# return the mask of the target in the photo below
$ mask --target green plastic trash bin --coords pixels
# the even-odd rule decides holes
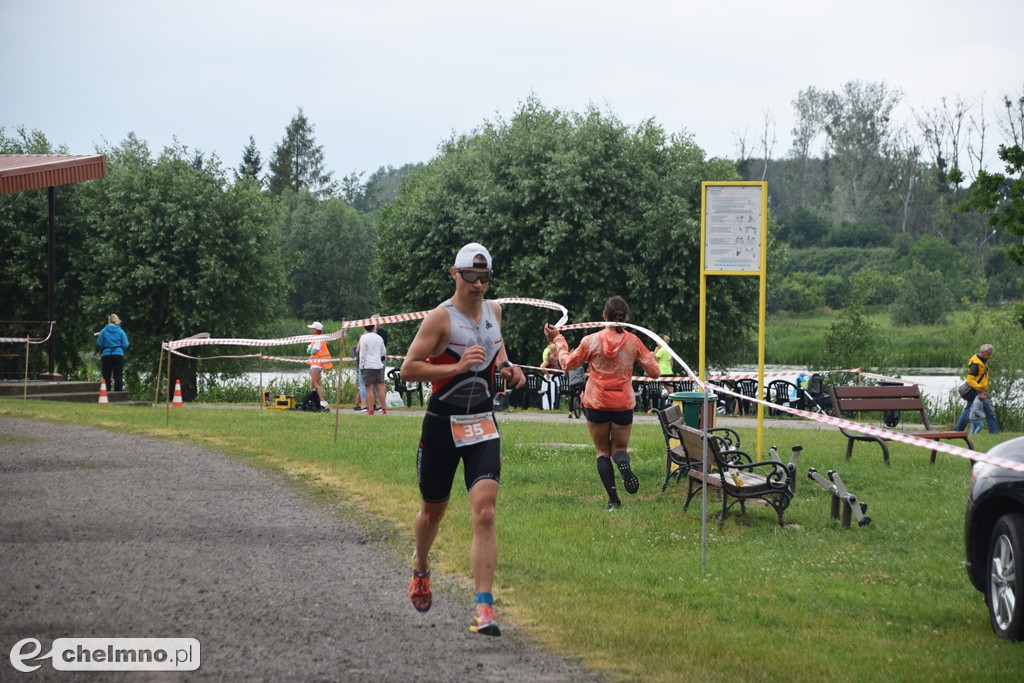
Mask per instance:
[[[716,413],[716,406],[717,396],[709,392],[707,396],[707,410],[705,414],[705,420],[701,421],[701,411],[704,401],[704,392],[676,392],[669,395],[669,401],[680,404],[685,424],[695,429],[700,429],[705,426],[710,429],[714,426],[714,417]]]

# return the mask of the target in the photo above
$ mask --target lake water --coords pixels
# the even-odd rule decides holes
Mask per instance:
[[[954,368],[905,368],[895,370],[885,376],[892,379],[918,385],[922,394],[934,400],[944,400],[952,394],[963,380],[963,370]],[[808,369],[791,366],[765,366],[765,374],[772,373],[783,373],[776,377],[772,377],[767,379],[785,379],[795,383],[797,375],[801,373],[812,373]],[[734,372],[757,372],[756,366],[740,366]],[[870,377],[875,381],[887,381],[878,377]]]
[[[291,385],[296,382],[305,382],[309,380],[310,374],[308,369],[302,368],[293,370],[256,372],[245,373],[240,377],[240,381],[248,384],[257,385],[261,383],[263,388],[281,388]],[[342,382],[356,383],[357,379],[355,368],[350,365],[346,365],[342,372]],[[327,373],[324,381],[334,384],[338,381],[333,369]]]

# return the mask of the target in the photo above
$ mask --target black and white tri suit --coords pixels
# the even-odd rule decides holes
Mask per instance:
[[[483,301],[480,322],[475,323],[461,313],[450,299],[441,304],[449,316],[450,338],[441,354],[427,358],[429,363],[438,365],[457,364],[468,347],[479,345],[485,349],[485,361],[456,376],[433,381],[417,455],[417,472],[421,495],[426,502],[442,502],[448,500],[459,460],[463,461],[466,490],[482,479],[500,480],[501,456],[501,437],[456,447],[451,424],[452,416],[484,415],[498,427],[493,415],[493,380],[496,357],[503,343],[499,324],[490,302]]]

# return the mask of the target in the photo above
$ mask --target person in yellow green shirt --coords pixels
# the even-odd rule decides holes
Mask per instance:
[[[661,376],[671,376],[673,373],[672,358],[667,348],[660,346],[655,350],[654,355],[658,362]],[[670,337],[665,334],[660,335],[667,345],[670,341]]]

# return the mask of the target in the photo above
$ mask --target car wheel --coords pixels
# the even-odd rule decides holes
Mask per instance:
[[[991,535],[988,557],[988,586],[986,597],[993,629],[999,637],[1013,641],[1021,640],[1024,630],[1024,576],[1018,579],[1017,570],[1024,570],[1024,514],[1006,514],[998,520]]]

